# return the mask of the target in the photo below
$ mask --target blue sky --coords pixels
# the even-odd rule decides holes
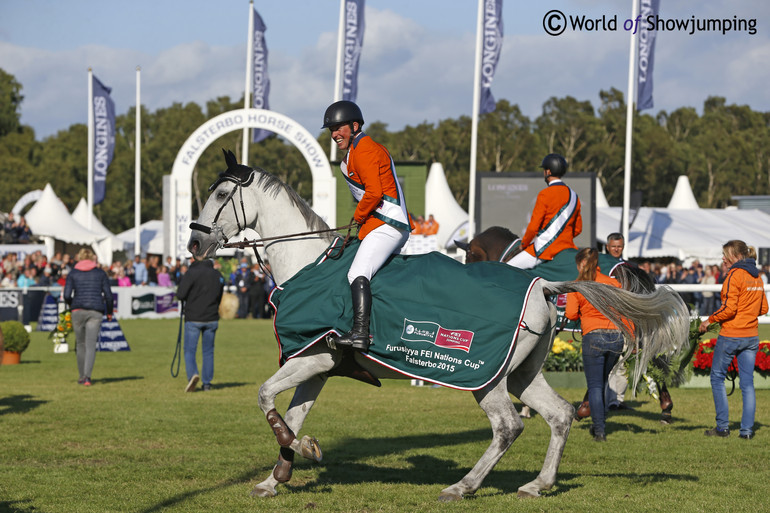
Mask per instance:
[[[142,103],[153,111],[176,102],[201,104],[221,96],[240,99],[244,85],[248,2],[244,0],[129,0],[0,0],[0,66],[23,84],[22,122],[34,127],[39,139],[86,120],[87,69],[90,65],[101,80],[112,88],[118,114],[124,114],[135,102],[135,67],[142,65]],[[382,121],[394,130],[426,121],[433,123],[471,113],[473,60],[477,2],[470,0],[367,0],[365,38],[359,76],[359,102],[368,121]],[[543,31],[543,15],[555,8],[569,16],[630,18],[631,0],[559,0],[540,2],[504,0],[505,41],[492,90],[495,96],[517,104],[533,120],[549,98],[570,95],[598,106],[598,91],[612,87],[626,91],[629,39],[625,31],[568,31],[554,38]],[[757,111],[770,111],[770,3],[753,0],[713,0],[707,3],[684,0],[661,0],[661,16],[680,19],[699,18],[756,19],[757,34],[743,32],[687,34],[677,30],[658,34],[654,80],[655,112],[686,106],[700,108],[709,95],[726,96],[728,103],[747,104]],[[266,23],[272,109],[295,119],[313,133],[319,133],[320,119],[333,94],[339,0],[255,0],[255,6]]]

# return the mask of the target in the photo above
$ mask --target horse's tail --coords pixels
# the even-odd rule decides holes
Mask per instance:
[[[628,345],[626,357],[636,351],[637,363],[634,369],[633,383],[634,389],[651,359],[659,354],[672,355],[678,353],[688,338],[690,321],[688,308],[679,296],[668,287],[661,287],[650,293],[638,294],[615,287],[591,281],[557,282],[542,281],[545,295],[553,295],[579,291],[586,300],[623,331],[626,336],[634,342]],[[634,334],[630,333],[623,322],[625,318],[635,325]]]

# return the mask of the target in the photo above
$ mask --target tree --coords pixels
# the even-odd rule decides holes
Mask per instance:
[[[601,126],[594,114],[594,109],[589,101],[579,101],[570,96],[560,99],[553,97],[543,104],[543,114],[535,120],[536,132],[547,153],[560,153],[565,157],[573,170],[589,171],[586,151],[592,141],[598,140],[601,130]]]
[[[506,100],[501,100],[497,102],[495,111],[483,115],[479,124],[479,135],[478,140],[479,153],[478,168],[498,172],[531,169],[532,165],[542,157],[537,155],[537,140],[532,131],[532,124],[528,117],[522,114],[517,105],[512,105]]]
[[[0,69],[0,137],[19,131],[21,127],[20,120],[20,108],[24,97],[21,95],[22,86],[14,76]]]

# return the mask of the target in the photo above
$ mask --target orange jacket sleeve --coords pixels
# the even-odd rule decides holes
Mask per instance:
[[[540,229],[543,223],[546,214],[547,192],[547,188],[541,191],[538,195],[535,205],[533,209],[531,218],[524,235],[522,238],[520,246],[523,249],[530,245]]]

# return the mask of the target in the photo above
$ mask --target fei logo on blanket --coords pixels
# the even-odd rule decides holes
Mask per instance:
[[[404,317],[404,327],[402,332],[401,339],[408,342],[427,342],[443,348],[452,349],[459,349],[469,353],[474,334],[474,331],[455,329],[451,330],[441,327],[438,323],[427,321],[413,321]]]

